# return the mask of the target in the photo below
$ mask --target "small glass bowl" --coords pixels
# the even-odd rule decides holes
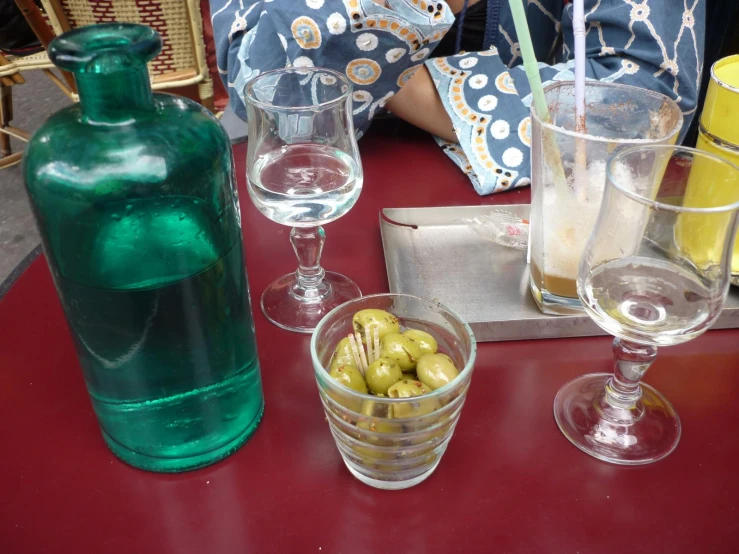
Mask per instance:
[[[471,380],[476,354],[476,343],[472,330],[453,312],[439,303],[404,294],[382,294],[362,297],[343,304],[326,315],[314,330],[311,342],[311,352],[317,384],[329,425],[340,453],[349,471],[362,482],[376,488],[393,490],[411,487],[424,481],[434,471],[447,447],[459,418]],[[461,372],[454,381],[426,395],[410,399],[388,398],[358,393],[343,386],[330,377],[327,369],[334,350],[339,341],[353,331],[352,318],[357,311],[370,308],[388,311],[400,320],[401,330],[412,328],[428,332],[437,340],[440,352],[449,355]]]

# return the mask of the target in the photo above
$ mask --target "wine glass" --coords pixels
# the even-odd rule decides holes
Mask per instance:
[[[681,146],[636,146],[617,153],[608,163],[606,188],[599,216],[582,258],[577,281],[578,294],[588,314],[599,326],[616,337],[613,344],[614,374],[588,374],[564,384],[554,400],[554,415],[560,429],[575,446],[598,459],[618,464],[636,465],[654,462],[672,453],[682,434],[679,419],[670,402],[651,386],[639,382],[657,355],[657,347],[683,343],[704,333],[719,317],[728,291],[732,245],[736,232],[739,203],[739,168],[716,156]]]
[[[277,279],[264,291],[261,301],[262,311],[271,322],[287,330],[310,333],[327,312],[347,301],[362,296],[358,286],[345,275],[324,271],[319,263],[326,235],[321,225],[334,221],[348,212],[358,199],[363,185],[363,173],[352,121],[352,86],[343,74],[323,68],[287,68],[264,73],[249,81],[245,88],[248,128],[247,182],[250,196],[258,210],[273,221],[292,227],[290,239],[298,260],[298,271]]]

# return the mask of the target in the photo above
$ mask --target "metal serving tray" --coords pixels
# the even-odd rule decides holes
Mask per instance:
[[[501,246],[483,238],[460,219],[485,215],[498,207],[528,219],[530,205],[384,209],[380,214],[380,224],[390,292],[405,293],[436,300],[452,308],[471,325],[478,341],[498,341],[606,335],[587,315],[567,316],[551,316],[540,313],[529,291],[529,275],[525,251]],[[732,287],[725,308],[714,328],[739,328],[739,289]]]

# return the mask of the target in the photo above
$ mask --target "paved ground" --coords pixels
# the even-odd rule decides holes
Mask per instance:
[[[12,270],[40,241],[28,203],[21,175],[21,165],[16,165],[10,168],[0,170],[0,284]],[[69,103],[68,98],[39,71],[24,73],[26,84],[13,87],[14,118],[13,125],[29,131],[35,131],[49,115]],[[16,140],[12,145],[15,151],[22,149],[24,144]]]
[[[23,184],[20,164],[0,171],[0,285],[22,259],[39,244],[39,236],[31,213]],[[33,132],[43,123],[48,116],[70,102],[64,94],[39,71],[24,73],[27,83],[14,87],[14,126]],[[227,112],[221,120],[233,140],[242,140],[247,126],[232,114]],[[23,142],[17,141],[12,144],[15,150],[23,149]]]

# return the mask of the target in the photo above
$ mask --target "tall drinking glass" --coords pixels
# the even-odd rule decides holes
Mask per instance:
[[[698,337],[714,323],[721,313],[729,287],[731,251],[736,232],[739,207],[739,168],[717,156],[692,149],[672,146],[641,146],[627,149],[614,156],[608,164],[606,189],[597,221],[582,258],[577,279],[578,293],[587,313],[600,327],[616,337],[613,344],[614,374],[587,374],[566,384],[555,397],[554,414],[560,429],[575,446],[598,459],[618,464],[636,465],[654,462],[673,452],[682,430],[675,409],[656,389],[639,382],[657,355],[657,347],[679,344]],[[690,193],[694,174],[703,178],[701,186],[709,192],[698,204]],[[691,238],[694,229],[701,229],[712,249],[694,249]],[[722,199],[710,204],[706,199]]]
[[[552,314],[582,313],[582,309],[577,294],[576,281],[579,262],[598,215],[606,179],[606,166],[609,156],[618,148],[640,144],[674,144],[684,121],[677,103],[661,94],[636,87],[610,83],[586,82],[585,93],[587,108],[586,133],[575,132],[575,107],[574,84],[570,82],[559,82],[546,87],[545,94],[552,123],[544,123],[532,109],[532,172],[530,288],[533,296],[542,312]],[[578,162],[583,169],[579,176],[575,170]]]
[[[248,191],[256,207],[269,219],[292,228],[290,239],[299,263],[297,271],[276,279],[263,293],[261,303],[264,314],[271,322],[287,330],[310,333],[327,312],[347,301],[362,296],[358,286],[345,275],[325,271],[319,263],[326,235],[321,225],[334,221],[348,212],[358,199],[363,185],[363,174],[352,122],[351,85],[342,73],[320,68],[287,68],[264,73],[246,84],[245,93],[249,131],[247,167]]]

